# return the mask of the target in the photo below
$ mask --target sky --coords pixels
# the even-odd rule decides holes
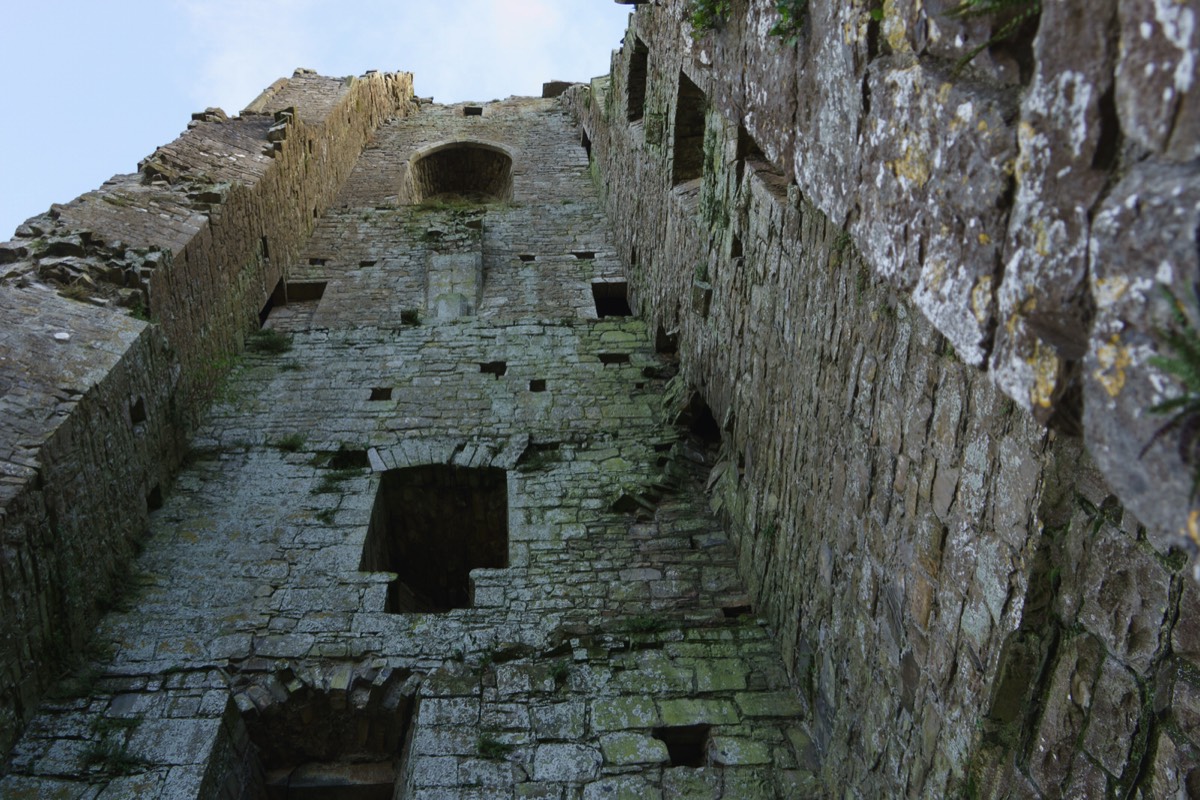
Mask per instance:
[[[540,95],[542,82],[557,79],[583,81],[608,72],[611,51],[620,45],[630,7],[605,0],[347,0],[9,0],[4,8],[4,42],[0,49],[0,239],[6,242],[21,221],[97,187],[114,174],[135,172],[138,161],[180,135],[193,113],[215,105],[234,115],[275,80],[302,66],[330,76],[360,75],[369,70],[414,72],[416,94],[443,102],[498,99],[513,95]]]

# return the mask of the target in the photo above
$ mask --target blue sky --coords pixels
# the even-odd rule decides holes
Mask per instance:
[[[0,241],[6,241],[23,220],[95,187],[114,174],[134,171],[139,160],[183,131],[192,113],[213,105],[235,114],[274,80],[304,66],[328,75],[358,75],[370,69],[413,72],[417,94],[445,102],[540,94],[542,82],[554,79],[583,80],[608,72],[610,52],[619,46],[630,7],[607,0],[363,0],[341,3],[325,0],[65,0],[55,2],[16,1],[5,6],[4,41],[0,56]]]

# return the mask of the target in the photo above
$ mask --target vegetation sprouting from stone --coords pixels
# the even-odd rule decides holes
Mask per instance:
[[[495,760],[499,760],[504,758],[511,753],[513,749],[513,745],[501,741],[491,734],[485,733],[479,736],[477,742],[477,751],[482,758]]]
[[[85,751],[83,757],[85,766],[97,769],[102,772],[115,775],[128,775],[143,771],[148,765],[146,761],[130,753],[125,745],[111,739],[106,739],[90,745]]]
[[[964,0],[946,12],[947,17],[959,19],[966,19],[986,17],[994,18],[998,23],[995,33],[984,43],[975,47],[959,60],[955,70],[960,70],[973,60],[980,52],[1015,35],[1026,22],[1037,17],[1041,11],[1041,0]]]
[[[693,35],[697,37],[702,36],[707,32],[719,28],[729,19],[731,12],[731,0],[691,0],[689,7],[689,17]]]
[[[271,354],[279,354],[289,351],[292,346],[291,337],[273,329],[263,329],[255,332],[248,338],[246,348],[252,352]]]
[[[804,18],[808,11],[808,0],[776,0],[775,7],[780,19],[768,30],[769,34],[783,39],[788,46],[793,46],[797,43],[800,32],[803,26]]]
[[[294,453],[301,449],[305,443],[305,438],[303,434],[297,433],[292,433],[282,437],[274,442],[275,447],[284,452],[289,452]]]
[[[1178,379],[1182,385],[1182,393],[1149,407],[1148,412],[1159,415],[1171,414],[1170,419],[1157,430],[1141,451],[1142,456],[1159,439],[1171,433],[1178,433],[1177,452],[1183,463],[1192,469],[1192,483],[1191,494],[1194,498],[1200,486],[1200,332],[1191,323],[1180,300],[1165,286],[1162,291],[1169,302],[1176,329],[1162,329],[1160,335],[1173,354],[1169,356],[1152,356],[1149,363]]]

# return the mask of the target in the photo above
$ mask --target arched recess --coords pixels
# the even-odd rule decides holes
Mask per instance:
[[[434,146],[415,155],[410,161],[408,173],[408,196],[411,203],[448,199],[482,202],[508,201],[512,195],[512,157],[500,147],[476,141],[463,141]]]

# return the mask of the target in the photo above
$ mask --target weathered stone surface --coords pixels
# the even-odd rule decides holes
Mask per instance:
[[[1194,285],[1200,273],[1200,257],[1194,233],[1200,225],[1200,169],[1147,162],[1134,168],[1107,197],[1093,224],[1091,247],[1093,267],[1091,282],[1096,303],[1095,320],[1084,365],[1085,434],[1090,451],[1123,502],[1145,523],[1160,549],[1177,541],[1173,537],[1188,531],[1194,468],[1182,460],[1184,426],[1159,436],[1155,435],[1172,417],[1150,412],[1153,406],[1180,394],[1178,379],[1151,360],[1154,356],[1175,356],[1161,332],[1183,328],[1175,319],[1176,307],[1163,290],[1169,291],[1178,302],[1178,310],[1193,330],[1200,320]]]
[[[1108,21],[1116,14],[1117,0],[1096,3],[1068,2],[1045,4],[1039,24],[1050,29],[1071,27],[1083,14],[1095,22],[1063,42],[1040,36],[1033,45],[1036,66],[1032,84],[1023,99],[1021,121],[1017,129],[1019,152],[1012,167],[1016,188],[1004,252],[1003,283],[997,288],[998,320],[990,365],[995,380],[1008,395],[1043,423],[1051,419],[1064,392],[1078,379],[1070,373],[1086,352],[1089,325],[1087,295],[1089,220],[1117,153],[1118,123],[1111,106],[1112,76],[1116,45],[1110,38]]]
[[[867,74],[872,112],[864,119],[863,182],[878,188],[861,197],[862,216],[850,227],[878,274],[911,293],[915,303],[950,341],[963,361],[979,366],[986,357],[987,338],[995,316],[994,300],[1007,210],[1000,201],[1010,183],[1005,169],[1015,156],[1016,146],[1004,121],[1009,114],[1004,95],[967,94],[945,74],[924,64],[878,61]]]
[[[1120,36],[1123,46],[1116,74],[1116,102],[1123,131],[1141,146],[1174,161],[1188,161],[1200,155],[1200,94],[1196,86],[1200,71],[1196,56],[1200,46],[1200,12],[1194,4],[1161,2],[1154,0],[1120,0]]]

